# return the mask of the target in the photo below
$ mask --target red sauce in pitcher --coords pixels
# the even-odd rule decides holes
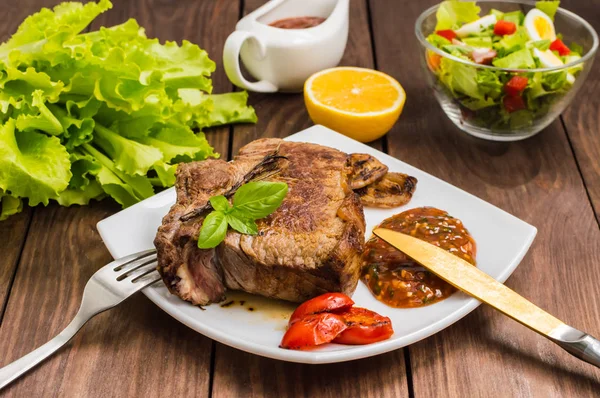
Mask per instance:
[[[273,22],[268,25],[270,26],[283,29],[304,29],[314,27],[319,25],[327,19],[320,17],[305,16],[303,17],[293,17],[281,19]]]

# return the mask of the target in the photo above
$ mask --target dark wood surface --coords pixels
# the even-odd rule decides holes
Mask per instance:
[[[255,356],[214,342],[176,322],[141,295],[92,320],[67,347],[4,392],[6,396],[93,396],[197,396],[234,397],[261,396],[482,397],[560,397],[599,396],[600,372],[569,356],[551,343],[488,308],[481,307],[461,321],[434,336],[406,348],[372,358],[339,364],[315,366],[284,363]],[[459,132],[444,115],[427,89],[418,61],[419,47],[413,33],[414,20],[433,0],[351,0],[351,32],[342,65],[373,66],[397,78],[406,89],[408,99],[403,115],[390,134],[371,145],[466,190],[538,227],[538,235],[531,249],[507,285],[571,325],[600,337],[600,231],[598,225],[600,206],[600,60],[596,62],[584,87],[566,113],[539,135],[523,142],[500,144],[473,139]],[[78,308],[83,288],[91,275],[110,258],[95,229],[96,222],[119,210],[118,206],[107,200],[84,207],[63,208],[53,205],[28,210],[0,224],[0,366],[13,361],[55,336],[70,320]],[[207,50],[218,66],[213,78],[216,93],[233,90],[221,67],[222,45],[240,17],[259,6],[263,0],[121,0],[93,26],[114,25],[134,16],[146,29],[148,35],[165,40],[189,39]],[[219,128],[208,133],[208,140],[226,158],[245,144],[259,137],[284,137],[311,125],[300,94],[250,95],[259,117],[257,125]],[[25,16],[57,0],[11,0],[0,4],[0,39],[6,39]],[[593,1],[565,0],[564,6],[584,16],[600,31],[600,8]]]

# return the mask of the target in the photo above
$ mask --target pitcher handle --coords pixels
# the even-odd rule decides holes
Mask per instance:
[[[245,79],[241,72],[239,60],[241,47],[246,40],[251,39],[257,44],[260,58],[264,58],[266,54],[266,48],[263,42],[253,33],[244,31],[235,31],[230,34],[225,43],[223,55],[223,60],[224,68],[228,77],[234,85],[247,90],[258,92],[277,92],[279,88],[269,81],[263,80],[256,82],[251,82]]]

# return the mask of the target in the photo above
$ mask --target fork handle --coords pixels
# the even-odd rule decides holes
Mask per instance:
[[[42,362],[71,340],[71,339],[91,317],[85,316],[80,310],[72,321],[64,330],[51,340],[28,354],[4,367],[0,369],[0,391],[13,381]]]

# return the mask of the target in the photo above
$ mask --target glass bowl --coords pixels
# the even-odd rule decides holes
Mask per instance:
[[[594,56],[598,47],[598,36],[590,24],[572,12],[559,8],[554,21],[556,32],[562,34],[565,44],[576,43],[583,48],[582,57],[575,61],[558,67],[530,69],[507,69],[478,64],[452,55],[430,44],[425,37],[434,32],[437,21],[436,14],[439,4],[424,11],[416,21],[415,30],[418,39],[423,47],[421,59],[428,81],[443,110],[453,123],[462,130],[476,137],[497,141],[513,141],[520,140],[533,136],[554,121],[569,104],[585,80],[591,68]],[[485,77],[496,75],[500,84],[504,84],[513,76],[518,75],[546,82],[559,78],[561,74],[569,75],[569,83],[559,90],[554,90],[544,84],[541,89],[528,93],[532,88],[525,89],[523,96],[526,109],[514,111],[505,96],[493,100],[486,97]],[[490,1],[482,0],[476,2],[481,8],[481,16],[488,14],[491,9],[507,12],[520,10],[526,13],[536,5],[534,1]],[[480,97],[476,100],[455,88],[451,89],[452,75],[447,72],[456,70],[474,79]],[[489,105],[493,103],[501,105]]]

